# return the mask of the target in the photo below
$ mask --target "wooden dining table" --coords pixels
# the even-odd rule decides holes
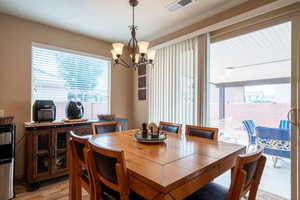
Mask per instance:
[[[137,142],[134,136],[137,130],[130,130],[106,134],[100,134],[91,139],[100,146],[111,149],[123,150],[125,153],[125,158],[129,176],[129,185],[130,189],[147,199],[162,200],[166,200],[183,199],[225,172],[233,168],[237,155],[245,153],[246,147],[241,145],[222,142],[215,142],[197,137],[193,136],[178,135],[173,133],[167,133],[167,139],[164,143],[156,144],[145,144]]]

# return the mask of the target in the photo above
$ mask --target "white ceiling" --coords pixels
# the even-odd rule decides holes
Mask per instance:
[[[0,0],[0,12],[24,18],[42,23],[93,37],[110,41],[118,41],[127,42],[129,39],[129,34],[128,25],[131,25],[132,11],[127,0],[38,0]],[[199,0],[195,3],[189,4],[188,6],[174,12],[169,12],[165,6],[175,0],[140,0],[138,7],[136,9],[136,23],[139,28],[137,34],[137,40],[151,40],[184,27],[202,19],[239,4],[248,0]]]

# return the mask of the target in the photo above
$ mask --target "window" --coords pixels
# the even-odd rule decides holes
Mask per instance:
[[[56,120],[60,120],[65,119],[65,107],[67,102],[72,100],[82,102],[84,109],[84,118],[91,119],[97,119],[97,114],[106,114],[110,112],[110,61],[99,58],[94,56],[67,51],[56,48],[51,48],[36,44],[33,44],[32,49],[32,104],[36,100],[53,100],[56,106],[57,113]]]

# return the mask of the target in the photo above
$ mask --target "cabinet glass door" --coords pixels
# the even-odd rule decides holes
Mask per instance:
[[[67,128],[57,128],[53,130],[53,146],[54,150],[53,161],[52,166],[53,164],[53,173],[65,172],[68,168],[68,162],[67,155],[69,131],[71,131]]]
[[[35,166],[35,173],[34,173],[36,177],[48,176],[50,174],[51,166],[50,167],[51,159],[51,131],[47,130],[37,130],[37,131],[33,133],[34,137],[34,152],[37,156],[34,156]]]

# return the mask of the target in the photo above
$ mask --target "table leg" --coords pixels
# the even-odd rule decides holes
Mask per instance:
[[[80,174],[80,170],[74,166],[74,161],[71,150],[69,152],[69,200],[81,200],[82,198],[81,189],[80,180],[78,180],[78,174]]]
[[[69,164],[68,162],[69,166],[69,193],[68,197],[69,195],[69,200],[73,200],[72,199],[76,200],[76,195],[74,185],[75,180],[74,182],[73,178],[74,180],[74,173],[72,161],[72,155],[71,150],[67,153],[69,154],[68,156],[69,160],[68,158]]]
[[[233,178],[234,174],[234,168],[235,170],[234,166],[232,169],[231,167],[231,183],[233,182],[234,176]]]

